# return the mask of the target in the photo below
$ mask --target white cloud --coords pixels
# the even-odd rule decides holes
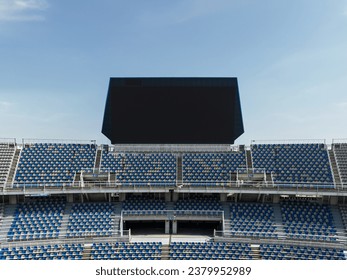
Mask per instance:
[[[45,20],[44,15],[41,13],[48,8],[47,0],[0,0],[0,21],[36,21]]]

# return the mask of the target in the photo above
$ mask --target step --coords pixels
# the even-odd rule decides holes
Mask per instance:
[[[183,181],[183,169],[182,171],[183,167],[182,162],[183,155],[181,154],[177,154],[176,159],[177,168],[176,173],[176,177],[177,185],[182,185]]]
[[[260,245],[256,244],[251,244],[251,252],[252,258],[253,260],[257,260],[261,259],[260,254],[260,248],[259,250]]]
[[[62,220],[58,238],[61,239],[65,239],[66,237],[67,232],[67,228],[71,211],[73,204],[71,203],[67,203],[65,207],[64,212],[63,218]]]
[[[100,148],[97,150],[95,163],[94,167],[95,169],[99,169],[100,167],[102,154],[102,150]]]
[[[339,185],[340,183],[341,185],[341,180],[339,171],[335,155],[333,149],[329,149],[331,150],[328,150],[329,160],[330,161],[333,175],[335,184]]]
[[[0,242],[6,242],[7,240],[7,234],[12,224],[15,212],[17,208],[17,206],[15,205],[5,205],[3,211],[3,217],[2,224],[0,230]]]
[[[164,244],[163,246],[162,244],[161,260],[169,260],[170,258],[170,245],[166,244]]]
[[[82,256],[82,260],[90,260],[91,256],[92,248],[92,244],[84,244],[84,248]]]
[[[13,182],[17,168],[19,160],[21,149],[17,148],[15,151],[11,165],[7,180],[7,183],[10,184]]]
[[[251,154],[251,150],[246,150],[246,156],[247,164],[247,168],[249,169],[253,168],[252,158]]]
[[[274,218],[275,225],[277,230],[277,234],[279,238],[287,236],[286,235],[284,229],[284,223],[283,225],[282,215],[281,211],[280,206],[277,202],[276,204],[273,204]]]

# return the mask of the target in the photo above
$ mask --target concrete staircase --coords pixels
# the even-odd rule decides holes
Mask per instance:
[[[224,213],[224,218],[223,231],[230,230],[230,223],[231,219],[230,208],[230,203],[226,202],[222,202],[222,205]]]
[[[340,209],[336,205],[332,205],[330,208],[332,213],[333,219],[334,224],[337,232],[337,238],[340,239],[345,240],[347,239],[347,235],[343,221],[341,215]]]
[[[17,148],[14,155],[11,165],[9,173],[7,180],[7,183],[10,184],[13,182],[14,178],[16,172],[19,159],[21,151],[21,149]]]
[[[112,235],[119,235],[121,234],[120,229],[121,214],[122,208],[122,203],[120,202],[118,202],[114,204],[115,206],[115,212],[112,216],[113,225],[112,230]]]
[[[251,150],[246,150],[246,154],[247,168],[249,169],[253,168],[251,153]]]
[[[176,159],[177,165],[177,171],[176,176],[177,184],[178,186],[183,184],[183,180],[182,167],[182,154],[178,154]]]
[[[274,185],[272,178],[271,173],[266,173],[266,180],[265,178],[267,186],[269,187],[273,187]]]
[[[259,247],[261,247],[257,244],[251,244],[251,252],[252,258],[253,260],[257,260],[261,259],[260,255],[260,251]]]
[[[170,258],[170,245],[168,244],[164,244],[162,245],[161,260],[169,260]]]
[[[96,153],[96,158],[94,167],[95,169],[99,169],[100,167],[102,152],[103,151],[99,148]]]
[[[92,246],[92,244],[84,244],[84,248],[82,256],[82,260],[90,260],[91,256]]]
[[[336,185],[340,185],[341,183],[341,181],[337,164],[333,149],[329,149],[331,150],[328,150],[329,159],[331,164],[333,175],[334,181]]]
[[[2,204],[0,204],[0,232],[2,228],[2,225],[4,217],[4,205]],[[1,239],[0,242],[1,244]]]
[[[284,239],[286,235],[285,233],[284,226],[283,222],[282,217],[280,206],[280,205],[276,203],[277,204],[273,204],[274,215],[275,225],[277,229],[277,234],[279,239]]]
[[[0,243],[6,242],[7,238],[7,234],[10,228],[13,221],[13,219],[17,206],[15,205],[6,205],[3,210],[3,217],[2,224],[0,230]]]
[[[59,239],[64,239],[66,238],[68,222],[69,222],[69,218],[71,213],[72,205],[74,204],[70,203],[67,203],[65,207],[64,213],[60,229],[59,234]]]

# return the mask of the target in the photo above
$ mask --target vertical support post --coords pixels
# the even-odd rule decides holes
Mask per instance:
[[[172,234],[177,234],[177,228],[178,224],[177,226],[177,222],[178,221],[174,220],[172,222]]]
[[[11,205],[15,205],[17,202],[17,196],[13,195],[9,196],[9,204]]]
[[[124,223],[123,218],[123,210],[121,211],[120,224],[120,232],[121,238],[123,235],[123,221]]]
[[[169,220],[165,220],[165,234],[169,234],[170,232],[170,221]]]

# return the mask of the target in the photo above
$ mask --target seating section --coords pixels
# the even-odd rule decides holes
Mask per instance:
[[[47,183],[44,185],[49,186],[48,182],[53,183],[72,182],[74,178],[75,173],[85,169],[89,169],[94,167],[96,152],[96,146],[88,144],[62,144],[54,143],[50,144],[46,143],[37,143],[26,147],[22,150],[15,178],[15,183],[26,183],[26,187],[34,186],[38,186],[33,183]],[[52,184],[52,186],[61,186],[58,184]]]
[[[14,156],[15,150],[15,146],[14,144],[0,143],[0,185],[6,183],[10,169],[12,161]]]
[[[61,224],[65,207],[65,201],[61,199],[35,199],[18,205],[14,215],[13,221],[7,235],[8,242],[9,241],[30,240],[35,239],[58,238]]]
[[[220,215],[220,212],[224,210],[219,200],[219,196],[206,196],[192,195],[187,199],[181,199],[176,202],[174,207],[176,214],[181,215],[187,214],[190,215]]]
[[[123,205],[124,215],[163,215],[166,209],[166,204],[164,200],[159,199],[144,195],[139,196],[135,195],[128,195],[125,202],[123,202]]]
[[[67,237],[95,236],[107,236],[112,235],[112,231],[114,227],[113,215],[115,214],[115,207],[113,204],[105,203],[79,203],[73,205],[69,219],[67,229]]]
[[[320,184],[320,186],[326,188],[333,187],[333,178],[327,151],[323,144],[257,144],[251,146],[253,165],[254,168],[265,168],[267,173],[273,173],[273,179],[275,183],[288,184],[289,187],[292,183],[299,183],[303,186],[309,186],[312,184]]]
[[[280,204],[285,232],[288,237],[298,239],[305,239],[327,241],[336,241],[336,229],[334,225],[332,213],[328,205],[322,205],[312,202],[303,202],[285,201]]]
[[[231,243],[195,242],[174,242],[170,244],[170,259],[173,260],[229,260],[252,259],[251,249],[250,244],[236,243]]]
[[[162,251],[162,242],[137,242],[131,243],[121,242],[109,243],[105,243],[94,243],[92,247],[91,256],[91,260],[160,260]]]
[[[238,168],[247,168],[245,152],[231,152],[229,153],[188,153],[183,155],[182,162],[182,170],[183,182],[185,185],[198,186],[221,186],[226,184],[231,181],[231,173],[236,173]]]
[[[4,216],[4,205],[2,204],[0,204],[0,230],[1,228]]]
[[[250,236],[253,237],[269,237],[276,238],[277,236],[275,223],[274,218],[274,211],[273,206],[269,204],[251,203],[234,203],[230,205],[230,213],[231,217],[230,221],[226,222],[226,228],[230,230],[225,233],[232,235]],[[229,228],[227,225],[230,223]]]
[[[268,260],[329,260],[346,260],[344,253],[342,249],[327,248],[321,247],[297,246],[288,245],[272,244],[260,244],[259,250],[261,259]]]
[[[336,160],[339,174],[341,179],[341,181],[343,184],[347,184],[347,143],[340,143],[336,144],[333,144],[332,146]]]
[[[84,245],[80,244],[56,244],[54,245],[45,245],[29,246],[25,246],[5,248],[0,248],[0,260],[81,260],[84,248]]]
[[[339,207],[341,215],[341,216],[345,230],[347,231],[347,205],[340,205]]]
[[[111,171],[116,173],[116,180],[123,185],[128,186],[174,186],[176,183],[176,157],[174,154],[164,153],[111,153],[104,150],[102,154],[101,168]]]

